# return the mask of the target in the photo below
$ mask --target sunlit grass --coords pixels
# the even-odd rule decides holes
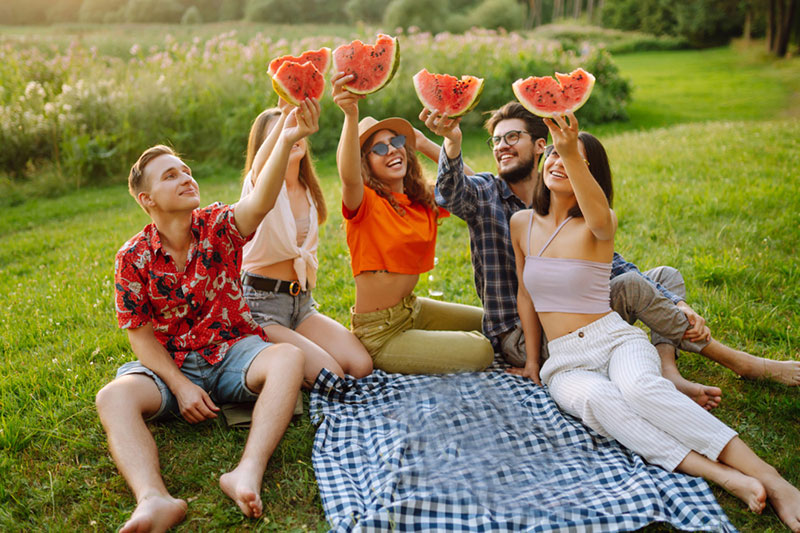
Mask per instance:
[[[797,60],[766,65],[745,54],[743,62],[773,84],[740,85],[736,73],[711,79],[721,93],[747,103],[763,93],[766,104],[757,115],[744,105],[731,106],[703,92],[672,91],[671,86],[692,86],[693,73],[734,68],[736,53],[725,50],[620,56],[619,63],[637,87],[631,123],[617,126],[630,131],[612,135],[609,129],[598,134],[608,149],[615,177],[616,203],[620,224],[616,249],[645,269],[665,263],[678,267],[687,279],[690,303],[707,318],[715,336],[725,342],[774,359],[800,358],[797,332],[800,327],[800,179],[800,124],[795,120],[780,120],[799,72]],[[148,221],[122,185],[110,188],[81,190],[60,198],[32,200],[0,211],[0,496],[0,531],[108,531],[121,525],[133,509],[134,500],[111,461],[94,405],[94,394],[132,354],[124,333],[116,327],[113,302],[113,256],[120,245]],[[217,488],[218,475],[238,460],[247,432],[230,430],[217,421],[194,427],[180,421],[153,425],[168,489],[190,502],[188,519],[177,531],[242,530],[279,531],[326,528],[310,461],[313,426],[306,417],[295,419],[268,467],[264,483],[266,518],[257,521],[245,520]],[[695,355],[680,358],[681,369],[689,378],[723,387],[723,404],[715,412],[796,485],[800,484],[800,399],[798,390],[771,384],[747,382]],[[348,325],[353,287],[341,219],[338,185],[333,159],[327,154],[318,163],[331,216],[321,230],[319,287],[315,295],[325,313]],[[417,291],[440,290],[445,299],[476,304],[465,223],[451,217],[442,224],[432,282],[424,276]],[[234,202],[239,196],[239,169],[194,165],[204,201]],[[714,489],[724,508],[741,532],[784,531],[773,512],[753,516],[723,490]],[[465,142],[465,156],[477,171],[494,168],[482,132],[471,132]],[[684,102],[669,108],[671,99]],[[647,108],[659,110],[648,117]]]

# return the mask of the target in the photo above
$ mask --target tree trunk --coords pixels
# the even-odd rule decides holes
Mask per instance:
[[[580,18],[582,10],[582,0],[574,0],[573,11],[573,18],[577,19]]]
[[[542,0],[528,0],[528,17],[526,23],[526,29],[531,29],[541,25],[541,8]]]
[[[776,1],[778,0],[769,0],[768,5],[766,36],[767,51],[774,52],[774,45],[776,30],[776,8],[777,10]]]
[[[587,4],[586,9],[587,13],[587,17],[590,24],[594,23],[594,0],[587,0]]]
[[[553,8],[552,21],[554,21],[558,19],[563,18],[563,0],[554,0],[553,4]]]
[[[778,30],[775,52],[778,57],[782,57],[786,56],[790,37],[794,19],[797,13],[797,5],[799,0],[788,0],[788,4],[784,4],[784,0],[777,0],[782,4],[781,15],[777,20]]]
[[[751,39],[752,10],[752,6],[748,5],[746,9],[744,25],[743,33],[743,37],[745,41],[749,43]]]

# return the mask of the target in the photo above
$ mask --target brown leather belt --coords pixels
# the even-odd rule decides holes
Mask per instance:
[[[298,281],[288,281],[269,278],[256,277],[246,273],[242,277],[242,282],[260,291],[269,292],[276,292],[285,293],[295,297],[303,291]]]

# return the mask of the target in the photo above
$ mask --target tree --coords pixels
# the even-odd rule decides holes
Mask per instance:
[[[798,4],[800,0],[769,0],[768,7],[767,40],[768,50],[775,55],[779,57],[783,57],[787,55],[792,30],[796,25],[795,20],[798,15]]]

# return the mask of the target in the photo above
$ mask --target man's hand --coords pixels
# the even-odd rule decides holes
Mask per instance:
[[[218,417],[215,412],[219,410],[210,397],[202,388],[191,382],[188,382],[180,387],[180,389],[172,391],[176,397],[181,415],[190,423],[198,423],[208,419],[212,419]]]
[[[704,341],[710,341],[711,337],[710,329],[706,325],[705,319],[691,308],[685,301],[679,301],[677,306],[686,316],[690,324],[685,333],[683,338],[693,342]]]
[[[424,108],[420,114],[419,119],[424,122],[426,126],[431,132],[455,143],[461,143],[462,139],[462,133],[460,129],[460,125],[461,117],[453,119],[449,118],[443,114]]]

